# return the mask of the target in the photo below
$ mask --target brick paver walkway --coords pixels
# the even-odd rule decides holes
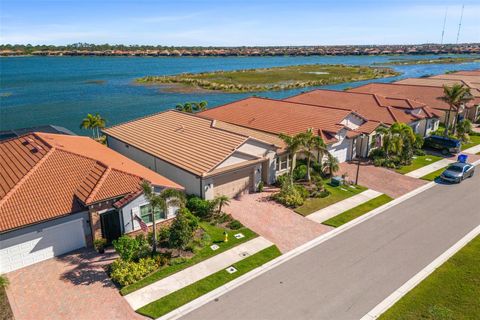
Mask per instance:
[[[244,195],[238,200],[232,199],[230,204],[224,211],[231,213],[233,217],[241,222],[246,226],[277,245],[281,252],[285,253],[329,231],[333,228],[316,223],[305,218],[285,207],[269,200],[270,192],[265,192]]]
[[[7,274],[10,282],[7,292],[14,316],[16,320],[71,319],[83,320],[98,319],[145,319],[133,311],[106,275],[102,266],[112,261],[116,257],[107,254],[100,256],[90,249],[85,249],[75,253],[41,262]]]
[[[391,197],[396,198],[413,190],[429,182],[422,180],[406,176],[398,173],[392,170],[363,163],[360,166],[359,179],[358,184],[366,187],[386,194]],[[357,170],[357,163],[340,163],[340,169],[337,173],[338,176],[346,172],[351,179],[355,178]]]

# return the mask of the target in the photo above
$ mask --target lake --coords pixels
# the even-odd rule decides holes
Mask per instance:
[[[143,86],[134,84],[135,78],[147,75],[167,75],[185,72],[194,72],[243,69],[318,63],[332,64],[369,65],[378,62],[385,62],[391,59],[432,59],[440,56],[427,55],[417,56],[320,56],[298,57],[4,57],[0,58],[0,130],[51,124],[63,126],[77,133],[86,135],[90,133],[79,129],[79,124],[87,113],[99,113],[106,119],[109,126],[146,115],[172,108],[178,103],[206,100],[211,107],[253,95],[253,93],[242,93],[202,92],[187,93],[163,92],[154,86]],[[473,63],[400,66],[392,66],[396,70],[403,72],[401,76],[392,78],[327,86],[325,88],[341,89],[369,82],[388,82],[402,78],[439,74],[452,70],[468,70],[480,68],[480,62]],[[273,98],[284,98],[313,88],[303,88],[278,92],[261,92],[256,95]]]

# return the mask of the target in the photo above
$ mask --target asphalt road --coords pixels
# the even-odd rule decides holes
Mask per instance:
[[[232,320],[269,319],[275,320],[288,319],[359,319],[413,276],[464,236],[480,224],[480,171],[475,176],[457,185],[438,185],[362,223],[269,271],[185,316],[184,319]]]

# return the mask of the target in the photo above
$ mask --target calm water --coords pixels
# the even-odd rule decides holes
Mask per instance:
[[[316,63],[364,65],[405,57],[337,56],[333,57],[177,57],[173,58],[123,57],[26,57],[0,58],[1,86],[0,130],[48,124],[60,125],[80,134],[90,133],[79,129],[80,120],[88,113],[100,113],[110,125],[174,107],[178,103],[203,100],[208,101],[210,107],[236,100],[253,94],[205,93],[180,93],[162,92],[156,87],[141,86],[133,84],[133,79],[146,75],[157,75],[220,70],[228,70]],[[387,82],[406,77],[417,77],[427,74],[440,74],[450,70],[467,70],[480,68],[480,62],[454,65],[425,65],[393,67],[403,73],[400,77],[378,80]],[[260,96],[275,98],[281,98],[307,90],[307,88],[278,92],[261,92]],[[362,83],[346,83],[327,87],[339,89]],[[405,58],[431,58],[434,56],[409,56]]]

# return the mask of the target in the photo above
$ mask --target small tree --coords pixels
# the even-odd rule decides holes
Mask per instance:
[[[453,135],[455,135],[457,130],[456,124],[459,110],[463,105],[474,99],[470,92],[470,88],[466,87],[462,84],[455,84],[452,86],[444,86],[444,96],[439,99],[444,100],[449,106],[449,110],[446,117],[444,135],[448,137],[450,125],[450,118],[453,111],[455,116],[453,119],[452,128],[453,126]]]
[[[230,203],[230,199],[228,196],[222,195],[221,196],[217,196],[214,200],[215,206],[217,209],[217,214],[221,214],[223,206],[227,205]]]
[[[169,245],[174,248],[179,248],[183,250],[185,249],[189,242],[193,239],[194,233],[198,227],[198,219],[189,213],[188,209],[184,208],[179,211],[175,219],[170,228],[169,241]]]
[[[185,204],[185,199],[184,194],[180,191],[172,189],[164,189],[159,193],[155,193],[152,187],[149,182],[145,181],[142,184],[142,188],[146,198],[149,200],[150,212],[152,216],[153,227],[152,248],[152,255],[156,252],[157,239],[156,226],[155,212],[163,211],[165,214],[168,210],[169,205],[178,206],[183,208]]]
[[[339,169],[339,164],[338,159],[329,153],[325,164],[325,167],[328,168],[330,176],[333,177],[333,176]]]
[[[469,133],[472,131],[472,122],[466,119],[462,121],[460,121],[457,125],[457,133],[459,138],[464,142],[468,142],[470,139]]]
[[[285,143],[287,147],[286,148],[289,154],[291,160],[290,167],[290,173],[289,175],[290,179],[290,183],[293,184],[293,172],[295,168],[296,164],[296,161],[297,153],[301,150],[302,146],[302,137],[298,135],[292,136],[285,134],[280,134],[279,136]]]

